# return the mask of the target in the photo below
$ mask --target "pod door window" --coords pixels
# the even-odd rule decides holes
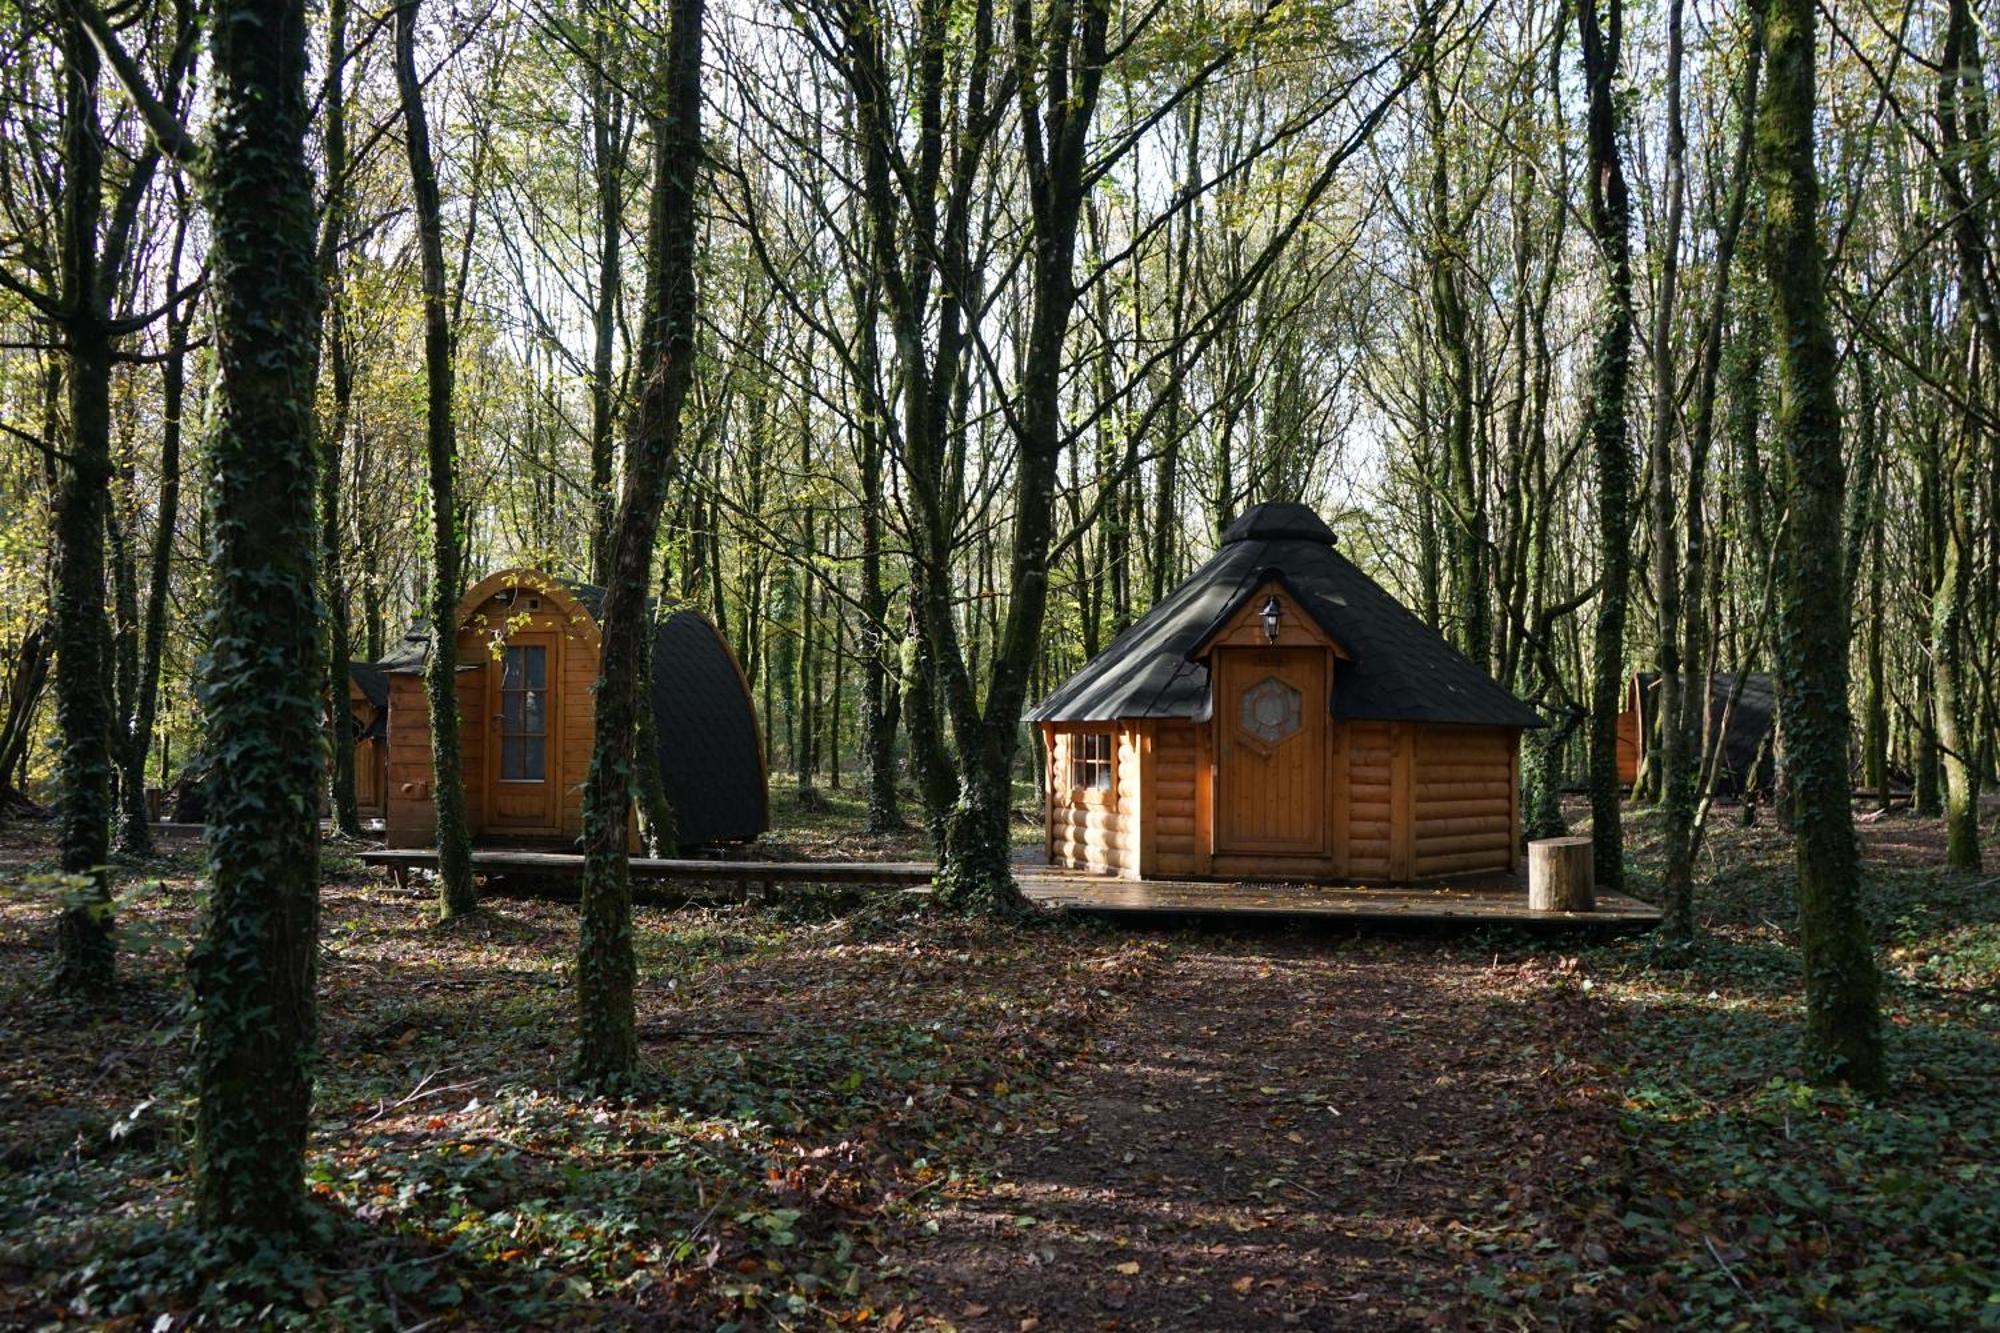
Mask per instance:
[[[506,645],[500,665],[499,702],[500,779],[505,782],[542,782],[546,779],[548,728],[548,648],[543,644]]]

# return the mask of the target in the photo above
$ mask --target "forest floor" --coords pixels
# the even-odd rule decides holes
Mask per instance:
[[[181,961],[202,893],[198,853],[185,847],[118,871],[127,952],[117,1000],[84,1010],[48,997],[50,831],[0,828],[0,1326],[177,1328],[185,1321],[348,1327],[831,1327],[992,1330],[1511,1327],[2000,1327],[2000,883],[1942,871],[1938,827],[1903,813],[1861,824],[1882,960],[1895,1087],[1876,1103],[1803,1085],[1797,1064],[1799,975],[1785,839],[1720,812],[1700,867],[1702,939],[1682,950],[1647,937],[1561,941],[1496,930],[1396,934],[1310,927],[989,926],[934,918],[882,895],[636,914],[645,1081],[627,1098],[586,1098],[564,1082],[575,909],[549,897],[493,896],[472,923],[440,930],[421,891],[396,892],[337,847],[325,858],[320,1086],[307,1172],[324,1235],[314,1255],[232,1271],[203,1253],[186,1228],[189,1021]],[[780,853],[875,859],[913,853],[910,842],[849,836],[859,812],[839,798],[829,814],[784,817]],[[1635,890],[1658,882],[1653,820],[1636,811],[1627,826]]]

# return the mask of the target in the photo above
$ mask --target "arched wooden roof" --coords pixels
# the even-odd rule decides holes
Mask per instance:
[[[497,595],[512,590],[527,590],[549,600],[572,627],[594,644],[600,642],[600,629],[595,611],[601,604],[601,596],[588,605],[583,595],[584,587],[534,569],[517,567],[490,574],[473,586],[460,600],[454,612],[454,628],[463,630],[482,606]]]

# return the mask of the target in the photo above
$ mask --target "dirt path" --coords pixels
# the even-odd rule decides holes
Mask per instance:
[[[928,1314],[962,1329],[1417,1327],[1453,1324],[1451,1289],[1467,1246],[1452,1224],[1518,1195],[1540,1161],[1536,1117],[1523,1108],[1545,1102],[1553,991],[1539,966],[1490,970],[1421,943],[1292,942],[1263,939],[1201,941],[1179,949],[1058,1094],[1051,1119],[1009,1135],[1016,1148],[985,1187],[954,1187],[931,1208],[935,1232],[913,1238],[901,1260]]]

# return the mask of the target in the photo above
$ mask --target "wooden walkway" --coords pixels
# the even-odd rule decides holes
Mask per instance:
[[[1594,912],[1540,912],[1529,909],[1525,884],[1516,878],[1437,886],[1375,886],[1196,881],[1133,881],[1030,863],[1015,866],[1016,878],[1028,899],[1049,909],[1079,914],[1280,918],[1364,923],[1511,924],[1532,927],[1648,929],[1661,920],[1660,910],[1628,896],[1600,893]],[[629,863],[634,881],[730,886],[741,892],[757,886],[768,892],[780,884],[873,888],[926,893],[935,869],[930,862],[788,862],[632,857]],[[576,853],[478,848],[472,854],[475,874],[580,880],[584,859]],[[401,885],[411,869],[435,869],[438,855],[434,849],[386,849],[360,853],[363,863],[385,869]]]
[[[911,862],[778,862],[711,859],[631,857],[629,861],[631,879],[645,881],[685,881],[773,887],[779,883],[905,887],[928,885],[935,871],[931,864]],[[585,859],[578,853],[517,850],[475,849],[471,855],[475,874],[537,876],[560,879],[581,879]],[[362,863],[386,869],[401,884],[410,869],[435,869],[439,859],[435,849],[378,849],[359,854]]]
[[[1506,880],[1475,884],[1373,886],[1199,881],[1133,881],[1043,866],[1017,868],[1017,880],[1030,899],[1050,908],[1103,915],[1257,917],[1377,923],[1508,924],[1535,927],[1588,927],[1600,929],[1646,929],[1658,924],[1662,915],[1658,908],[1624,895],[1598,893],[1594,912],[1540,912],[1529,908],[1525,884]]]

